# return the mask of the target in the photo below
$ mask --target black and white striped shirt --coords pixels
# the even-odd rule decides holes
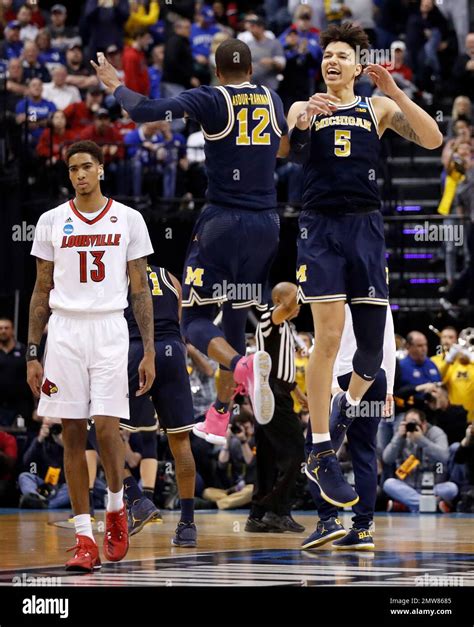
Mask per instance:
[[[272,314],[275,309],[275,305],[262,315],[256,331],[256,342],[257,350],[263,350],[269,353],[272,360],[272,368],[270,376],[284,382],[293,384],[295,381],[295,345],[292,328],[292,325],[286,321],[279,325],[274,324],[272,320]]]

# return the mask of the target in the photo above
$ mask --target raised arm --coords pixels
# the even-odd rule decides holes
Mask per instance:
[[[388,97],[373,97],[372,101],[379,121],[379,136],[388,128],[393,130],[406,139],[415,143],[427,149],[434,149],[442,145],[443,137],[435,120],[427,113],[410,99],[396,84],[393,78],[386,68],[372,63],[364,70],[374,82]]]
[[[150,99],[124,86],[120,80],[114,67],[107,61],[102,53],[98,53],[98,64],[91,60],[91,64],[95,68],[99,80],[111,91],[118,102],[129,114],[134,121],[141,123],[159,120],[165,120],[170,121],[184,117],[186,113],[183,106],[176,98],[156,99]]]
[[[53,280],[54,262],[37,258],[37,273],[36,280],[30,302],[28,336],[28,342],[26,358],[27,362],[27,381],[34,395],[39,398],[43,374],[43,370],[38,358],[39,354],[39,347],[43,333],[49,318],[50,312],[49,302],[50,292],[53,287]]]
[[[147,274],[147,260],[145,256],[128,262],[128,271],[130,282],[130,298],[133,312],[141,334],[144,350],[144,356],[139,366],[139,389],[136,394],[138,396],[145,394],[152,386],[155,376],[154,320],[153,315],[153,306],[151,292],[149,286]]]

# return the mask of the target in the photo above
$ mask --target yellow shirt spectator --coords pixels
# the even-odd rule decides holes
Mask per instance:
[[[437,367],[442,377],[442,381],[448,391],[449,400],[451,404],[462,405],[468,412],[468,420],[470,423],[474,422],[474,363],[464,363],[467,359],[462,360],[458,356],[451,364],[445,361],[446,354],[440,354],[431,358]]]
[[[306,395],[307,390],[306,387],[306,380],[305,378],[307,365],[309,360],[308,356],[303,357],[296,353],[295,358],[295,382],[300,391]],[[294,403],[294,411],[298,414],[302,409],[301,403],[299,401],[294,392],[292,392],[292,395]]]
[[[125,26],[125,43],[129,45],[133,44],[133,37],[136,32],[147,28],[155,24],[159,18],[160,9],[158,0],[151,0],[147,14],[144,4],[135,0],[131,0],[130,5],[130,14]]]

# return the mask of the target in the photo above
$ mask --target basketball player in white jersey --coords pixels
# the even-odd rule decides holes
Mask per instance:
[[[88,473],[85,455],[88,417],[94,417],[99,447],[108,485],[108,499],[103,549],[107,560],[118,561],[126,555],[128,548],[127,516],[123,501],[124,446],[119,431],[119,419],[129,419],[128,380],[128,328],[123,313],[127,303],[128,279],[130,283],[132,307],[144,342],[144,356],[139,366],[139,396],[150,390],[155,376],[152,300],[147,277],[147,257],[153,250],[144,220],[137,211],[102,195],[99,182],[103,175],[103,156],[100,147],[87,140],[70,145],[66,158],[70,179],[76,193],[76,197],[43,214],[37,224],[32,252],[37,259],[37,276],[30,307],[27,359],[28,382],[34,394],[40,397],[38,411],[40,415],[62,419],[65,473],[74,514],[76,541],[74,556],[66,563],[66,569],[87,572],[100,568],[99,550],[93,536],[89,511]],[[47,322],[48,330],[44,369],[38,360],[38,345]]]

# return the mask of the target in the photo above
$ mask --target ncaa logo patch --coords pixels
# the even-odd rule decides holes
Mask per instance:
[[[110,220],[112,223],[116,223],[118,220],[119,219],[115,216],[111,216],[110,219]]]
[[[69,235],[74,232],[74,228],[72,224],[65,224],[63,228],[63,232],[67,235]]]

